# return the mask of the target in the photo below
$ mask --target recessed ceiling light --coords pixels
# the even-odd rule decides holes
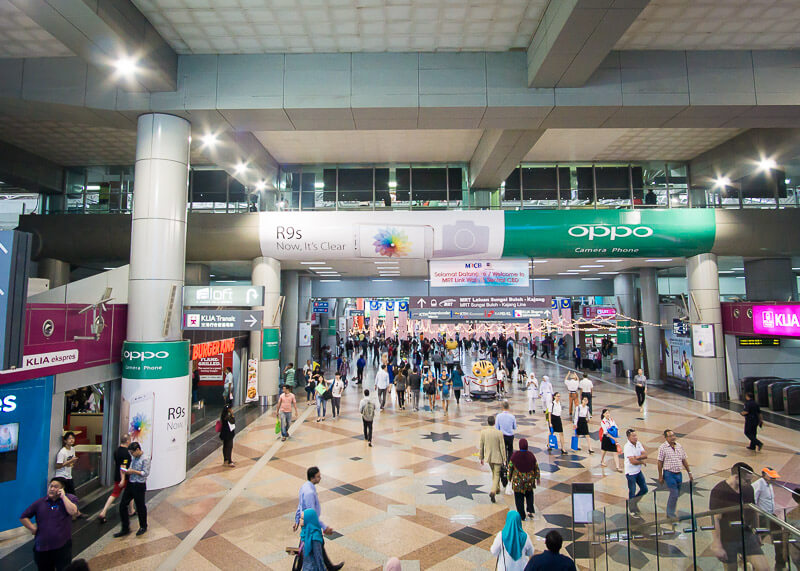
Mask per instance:
[[[314,184],[314,188],[317,189],[324,189],[325,185],[324,186],[324,182],[315,182]]]
[[[340,276],[341,274],[337,272],[333,271],[334,272],[319,272],[318,275],[323,276]]]
[[[558,275],[568,276],[572,276],[575,277],[575,275],[574,273],[564,272],[559,272]]]
[[[396,181],[389,181],[388,185],[390,189],[391,188],[397,188],[398,184]]]
[[[601,265],[582,265],[579,267],[584,268],[602,268],[605,266]]]
[[[591,277],[583,277],[582,280],[591,281],[597,280],[601,280],[603,278]]]
[[[529,281],[550,281],[550,278],[533,278]]]
[[[105,267],[102,269],[107,270],[112,270],[117,268],[109,267]]]
[[[731,274],[735,272],[732,270],[721,270],[717,273],[722,274]]]
[[[567,270],[567,272],[574,273],[587,273],[591,270],[573,269],[569,269],[571,270]]]
[[[745,269],[742,267],[738,267],[734,268],[730,268],[734,271],[742,271]]]
[[[323,261],[318,262],[314,261],[315,262],[307,262],[303,261],[305,262],[300,262],[300,264],[305,265],[323,265],[327,262],[321,262]]]
[[[322,280],[318,280],[322,283],[332,283],[341,282],[341,280],[337,279],[320,279]]]
[[[217,135],[213,133],[207,133],[201,137],[202,146],[211,148],[215,147],[218,141]]]
[[[655,258],[653,259],[646,259],[645,262],[651,262],[655,263],[660,262],[669,262],[674,260],[671,258]]]
[[[372,279],[373,282],[389,282],[394,281],[391,279]]]
[[[267,185],[266,181],[262,180],[258,182],[257,182],[255,187],[257,191],[263,191],[265,190]]]
[[[125,77],[129,77],[134,75],[137,71],[137,61],[130,57],[120,57],[115,61],[114,66],[119,74]]]
[[[597,272],[599,276],[600,275],[617,275],[621,272],[615,271],[605,271],[603,272]]]
[[[776,162],[773,158],[763,158],[759,163],[759,170],[766,171],[774,169],[778,166]]]
[[[86,190],[91,191],[97,191],[101,189],[101,186],[99,185],[87,185],[86,188]]]
[[[333,270],[333,268],[332,267],[322,266],[317,266],[310,268],[312,271],[329,270]]]
[[[622,259],[597,259],[596,262],[599,263],[616,263],[621,262],[624,260]]]
[[[745,276],[736,276],[736,279],[746,279]]]
[[[792,270],[795,271],[800,271],[800,267],[793,267]]]
[[[246,163],[240,161],[240,162],[236,164],[234,168],[235,172],[235,174],[241,174],[247,171],[248,167]]]
[[[545,263],[549,261],[545,259],[544,259],[534,259],[530,261],[533,263]]]
[[[379,265],[392,265],[399,264],[399,262],[397,261],[375,261],[374,264]]]

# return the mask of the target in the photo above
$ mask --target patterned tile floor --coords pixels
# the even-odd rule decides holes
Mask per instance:
[[[499,411],[498,402],[451,402],[451,413],[398,411],[395,401],[376,417],[374,446],[370,449],[363,440],[358,406],[360,391],[351,384],[342,399],[342,417],[319,423],[301,395],[300,420],[294,424],[292,438],[283,444],[274,435],[275,416],[266,413],[236,436],[233,453],[237,468],[223,468],[218,450],[192,470],[184,483],[159,495],[150,509],[148,534],[116,540],[109,531],[84,553],[93,569],[291,569],[291,560],[283,550],[299,541],[291,529],[299,489],[308,466],[319,465],[323,478],[318,487],[324,520],[338,533],[325,543],[332,560],[345,562],[348,569],[379,569],[391,555],[400,557],[404,569],[493,569],[496,561],[488,549],[513,505],[513,496],[501,495],[495,505],[487,498],[491,474],[476,458],[478,435],[487,414]],[[664,428],[673,428],[687,451],[698,485],[694,500],[707,502],[707,492],[735,461],[747,460],[757,469],[770,464],[789,482],[800,482],[797,432],[768,425],[763,432],[764,448],[760,453],[747,451],[739,414],[655,388],[650,390],[644,419],[640,417],[634,393],[625,382],[595,381],[595,418],[590,427],[596,432],[600,409],[610,407],[621,429],[635,426],[645,447],[654,455]],[[538,552],[544,548],[543,538],[549,529],[560,528],[572,539],[570,483],[594,482],[597,508],[608,510],[602,524],[610,528],[625,522],[626,478],[614,470],[611,458],[607,469],[600,466],[599,452],[589,457],[585,450],[564,456],[545,452],[547,431],[542,413],[528,417],[523,389],[514,387],[508,398],[520,422],[518,436],[526,436],[542,467],[542,485],[536,491],[537,518],[524,522]],[[691,569],[692,537],[679,526],[674,534],[663,535],[658,545],[645,526],[631,544],[616,541],[594,559],[589,559],[591,531],[584,526],[575,530],[576,543],[569,548],[579,556],[580,569],[613,569],[627,567],[628,556],[634,568],[655,568],[656,548],[661,558],[661,569]],[[706,551],[711,532],[697,533],[698,569],[720,569],[720,564]],[[550,374],[556,390],[563,390],[564,367],[538,360],[534,367],[538,375]],[[662,513],[667,494],[656,492],[641,503],[646,522],[654,519],[653,497]],[[654,485],[657,472],[654,464],[645,468],[649,483]],[[689,511],[689,494],[682,494],[678,511]],[[778,496],[778,504],[789,505],[790,498]]]

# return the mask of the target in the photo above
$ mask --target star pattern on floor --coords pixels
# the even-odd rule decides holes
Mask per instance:
[[[458,482],[451,482],[444,480],[439,484],[427,485],[434,489],[427,494],[445,494],[445,501],[458,497],[463,497],[472,500],[474,495],[481,493],[480,488],[483,486],[469,484],[466,479]]]
[[[462,438],[457,434],[453,434],[448,431],[441,433],[431,432],[423,436],[420,438],[430,440],[434,443],[440,441],[452,442],[453,440]]]

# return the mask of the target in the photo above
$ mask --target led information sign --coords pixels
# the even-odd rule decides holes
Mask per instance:
[[[755,338],[751,337],[738,337],[738,345],[742,347],[781,347],[780,338],[764,337],[759,337]]]

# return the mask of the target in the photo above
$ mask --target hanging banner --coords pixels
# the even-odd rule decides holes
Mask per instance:
[[[398,336],[399,340],[404,340],[408,338],[408,313],[405,311],[400,311],[398,318]]]
[[[529,266],[527,260],[511,260],[493,261],[481,260],[479,261],[431,261],[429,265],[430,269],[430,287],[476,287],[484,286],[507,287],[529,287]]]
[[[245,399],[246,403],[258,401],[258,391],[257,387],[258,373],[258,361],[255,359],[248,359],[247,376],[247,381]]]

